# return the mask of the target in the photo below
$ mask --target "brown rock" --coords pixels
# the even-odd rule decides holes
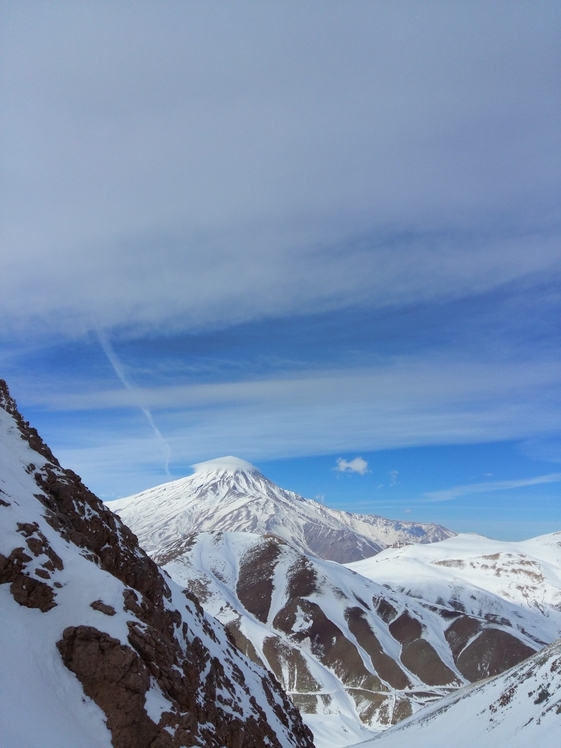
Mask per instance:
[[[476,636],[483,626],[480,621],[467,615],[463,615],[456,619],[446,631],[445,636],[456,662],[458,656],[472,638]]]
[[[458,669],[466,679],[472,682],[501,673],[534,654],[535,651],[511,634],[499,629],[489,628],[484,631],[464,649],[456,661]]]
[[[384,652],[380,643],[371,628],[362,609],[355,607],[346,610],[346,617],[350,630],[354,635],[360,645],[369,655],[373,665],[380,678],[394,688],[400,690],[407,688],[411,685],[407,676],[394,660]]]
[[[149,748],[159,733],[158,727],[148,716],[144,708],[145,694],[150,685],[150,676],[142,661],[133,650],[107,634],[89,626],[78,626],[65,629],[63,637],[57,644],[65,665],[78,677],[86,694],[104,711],[115,748]],[[170,735],[169,740],[165,748],[173,746]]]
[[[23,548],[14,548],[8,558],[0,554],[0,583],[11,582],[10,591],[16,602],[23,606],[31,608],[37,608],[44,613],[56,606],[54,591],[49,585],[30,576],[26,569],[27,565],[32,559]]]
[[[272,578],[276,562],[280,553],[279,543],[274,539],[270,538],[245,553],[240,562],[240,569],[238,582],[236,590],[238,598],[247,610],[264,624],[267,620],[272,598],[273,586]]]
[[[108,605],[104,603],[100,600],[97,600],[90,603],[90,607],[93,609],[103,613],[109,616],[115,616],[116,612],[113,606]]]
[[[451,669],[446,666],[430,643],[423,639],[418,639],[404,645],[402,649],[401,660],[404,666],[416,675],[425,683],[430,686],[439,686],[457,683],[457,678]]]
[[[422,625],[418,620],[414,618],[405,610],[402,614],[389,625],[390,632],[394,638],[402,644],[406,644],[420,638],[422,634]]]

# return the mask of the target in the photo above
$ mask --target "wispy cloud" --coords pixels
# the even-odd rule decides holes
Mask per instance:
[[[145,416],[159,444],[163,454],[165,471],[170,476],[169,468],[172,452],[168,443],[156,425],[149,407],[144,402],[142,396],[142,391],[134,386],[126,375],[124,367],[117,356],[105,333],[101,330],[95,330],[101,346],[113,368],[116,374],[132,398],[137,407],[140,409]]]
[[[5,168],[12,188],[4,196],[3,272],[0,276],[0,329],[77,334],[95,325],[139,335],[146,331],[184,330],[348,306],[349,302],[383,307],[462,297],[559,265],[558,235],[543,216],[553,215],[555,190],[558,119],[555,107],[556,4],[529,5],[510,15],[503,4],[485,4],[475,15],[455,4],[429,3],[422,13],[403,13],[396,3],[309,3],[304,13],[297,4],[238,2],[217,17],[202,3],[171,3],[162,14],[147,4],[78,4],[70,14],[66,4],[11,4],[2,27]],[[503,216],[517,216],[517,225],[505,223]]]
[[[201,408],[221,406],[272,404],[281,401],[286,405],[325,406],[330,402],[336,409],[339,405],[375,407],[382,413],[392,410],[395,405],[412,409],[430,406],[434,413],[441,412],[448,402],[458,408],[462,404],[482,408],[483,403],[515,402],[518,392],[544,391],[557,386],[561,375],[561,360],[534,360],[530,363],[461,361],[422,354],[418,356],[388,358],[378,366],[342,369],[302,370],[296,373],[278,371],[271,377],[243,381],[187,384],[119,390],[80,387],[80,392],[73,393],[69,385],[64,393],[37,393],[37,403],[59,410],[126,408],[136,405],[134,392],[140,393],[144,406],[152,408]]]
[[[158,412],[158,422],[162,424],[176,460],[192,463],[223,454],[242,452],[254,461],[315,454],[357,453],[397,447],[444,444],[464,444],[522,438],[558,432],[561,410],[552,406],[553,399],[547,394],[557,388],[561,373],[561,364],[550,362],[523,364],[481,364],[440,360],[427,361],[421,357],[396,359],[378,367],[327,371],[304,371],[258,380],[111,390],[81,386],[82,391],[73,393],[70,385],[64,394],[36,393],[34,404],[57,411],[84,410],[93,420],[98,409],[124,411],[141,407]],[[103,442],[106,434],[97,436]]]
[[[554,483],[561,482],[561,473],[552,473],[528,479],[497,481],[461,485],[452,487],[444,490],[432,492],[427,492],[423,495],[431,501],[436,502],[449,501],[464,496],[483,493],[515,489],[524,487]]]
[[[399,477],[399,473],[397,470],[393,470],[389,472],[390,482],[390,487],[395,486],[399,484],[398,475]]]
[[[336,467],[332,469],[338,472],[344,472],[357,473],[361,475],[371,472],[368,468],[368,463],[362,457],[358,456],[350,461],[348,461],[343,458],[338,458],[336,461]]]

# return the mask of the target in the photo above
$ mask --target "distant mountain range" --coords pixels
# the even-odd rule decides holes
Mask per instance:
[[[232,457],[195,465],[194,475],[110,504],[138,535],[140,542],[177,583],[196,594],[206,611],[223,622],[244,654],[273,672],[312,728],[319,748],[334,748],[364,739],[373,730],[387,729],[470,683],[498,675],[561,636],[561,533],[513,545],[473,535],[456,535],[437,525],[422,525],[336,511],[275,486],[249,464]],[[369,556],[345,565],[333,561],[360,556]]]
[[[21,417],[4,381],[0,381],[0,743],[3,748],[178,748],[189,746],[243,748],[313,748],[312,735],[274,678],[239,652],[220,623],[204,613],[197,599],[163,573],[139,546],[135,535],[84,486],[77,475],[61,466],[33,428]]]
[[[249,463],[234,457],[226,457],[197,464],[192,475],[108,504],[137,534],[144,549],[160,564],[171,560],[170,554],[180,547],[179,541],[195,532],[248,532],[260,534],[272,534],[286,541],[299,551],[325,559],[345,563],[370,557],[387,547],[415,543],[432,543],[456,535],[440,525],[390,520],[374,515],[355,514],[328,508],[319,503],[278,487]]]
[[[402,563],[400,557],[391,561],[392,554],[440,549],[438,560],[457,557],[461,545],[469,545],[473,557],[479,544],[480,556],[487,556],[486,538],[459,536],[435,545],[383,551],[386,560],[376,564],[380,556],[346,566],[302,554],[275,536],[261,536],[248,533],[196,533],[164,568],[175,581],[196,593],[204,607],[230,630],[241,650],[274,673],[313,728],[335,713],[353,723],[358,740],[362,736],[361,727],[383,730],[465,684],[493,676],[524,660],[544,645],[561,636],[561,613],[556,602],[561,580],[561,567],[535,590],[535,599],[541,599],[541,604],[523,604],[524,593],[508,598],[499,590],[484,590],[473,581],[449,586],[440,574],[442,566],[435,566],[430,595],[424,596],[387,581],[398,575]],[[541,547],[542,565],[554,567],[552,562],[560,550],[555,537],[545,536],[533,550],[538,554]],[[501,577],[506,590],[516,581],[516,570]],[[352,571],[356,567],[370,565],[367,576]],[[535,556],[520,555],[520,561],[537,564]],[[493,549],[500,555],[501,542],[494,542]],[[410,585],[424,581],[411,575]]]
[[[479,619],[505,623],[512,632],[528,637],[537,648],[548,644],[561,635],[561,531],[520,542],[498,541],[474,534],[460,535],[437,544],[385,550],[375,557],[347,565],[350,569],[427,605],[439,606],[443,601],[460,613]]]
[[[64,470],[34,429],[22,418],[4,382],[0,380],[0,738],[2,748],[69,746],[76,748],[223,748],[313,748],[312,730],[316,748],[338,748],[355,744],[384,748],[444,746],[491,748],[558,747],[561,698],[561,532],[518,543],[505,543],[474,535],[455,535],[443,528],[334,511],[275,486],[249,464],[231,457],[198,465],[193,476],[111,504],[141,538],[101,503],[71,470]],[[332,557],[354,559],[343,566]],[[143,544],[163,570],[144,552]]]

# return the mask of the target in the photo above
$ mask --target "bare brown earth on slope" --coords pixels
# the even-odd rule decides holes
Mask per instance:
[[[46,616],[57,604],[57,582],[50,577],[63,564],[41,531],[40,522],[44,521],[85,558],[123,583],[123,610],[129,614],[128,646],[94,626],[77,625],[65,628],[57,645],[64,663],[79,679],[85,691],[105,713],[115,748],[176,748],[203,744],[212,748],[256,748],[287,745],[279,740],[265,713],[244,684],[244,664],[234,644],[221,634],[221,640],[207,621],[196,597],[185,591],[186,608],[207,639],[217,645],[213,655],[198,636],[192,637],[186,617],[170,606],[171,591],[157,565],[139,548],[136,536],[85,487],[77,474],[64,470],[33,428],[21,417],[4,381],[0,379],[0,406],[13,417],[18,434],[37,454],[39,468],[31,461],[25,470],[35,478],[38,523],[18,526],[21,543],[6,556],[0,555],[0,583],[8,583],[15,602],[44,612]],[[312,748],[312,737],[293,705],[270,675],[263,671],[260,683],[272,711],[290,736],[290,746]],[[146,712],[146,695],[152,681],[156,681],[169,706],[156,724]],[[90,606],[111,617],[116,610],[95,599]],[[245,715],[237,702],[244,689],[252,715]],[[12,504],[6,495],[0,504],[0,522]]]
[[[333,707],[329,690],[320,683],[316,663],[338,679],[341,689],[351,699],[359,717],[365,725],[383,727],[402,720],[420,707],[464,684],[504,670],[536,651],[517,637],[508,622],[497,622],[491,617],[473,617],[443,603],[437,606],[396,593],[347,569],[303,555],[278,538],[206,533],[191,537],[187,553],[166,567],[183,584],[205,590],[203,598],[211,610],[219,610],[240,648],[257,662],[266,665],[277,677],[303,712],[318,713]],[[224,577],[221,549],[239,547],[239,558],[230,567],[237,570],[233,577]],[[256,630],[252,620],[264,627],[252,640],[250,632]],[[199,554],[205,558],[204,571],[195,564]],[[232,608],[231,590],[237,590],[237,604]],[[213,553],[217,553],[216,575],[213,571]],[[490,653],[489,642],[498,644]]]

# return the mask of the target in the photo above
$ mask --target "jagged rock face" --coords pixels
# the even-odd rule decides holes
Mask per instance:
[[[270,533],[285,540],[301,552],[342,563],[371,557],[385,547],[417,543],[433,543],[455,534],[440,525],[395,521],[372,515],[363,515],[334,510],[275,485],[248,463],[234,458],[224,458],[199,464],[194,475],[154,488],[131,497],[110,502],[111,509],[116,512],[138,536],[142,547],[160,564],[168,564],[193,532],[210,531],[247,532],[264,535]]]
[[[558,748],[561,726],[561,639],[508,671],[480,684],[461,689],[453,695],[447,697],[375,739],[361,744],[362,748],[402,748],[407,745],[423,748],[452,745],[458,748],[495,748],[499,747],[520,748],[537,745],[541,748]]]
[[[21,660],[21,672],[3,667],[0,677],[11,679],[14,703],[0,705],[1,722],[12,743],[36,748],[41,744],[18,715],[18,699],[25,699],[27,711],[46,712],[41,739],[53,744],[107,748],[175,748],[193,746],[244,748],[313,746],[311,735],[291,702],[269,674],[243,657],[220,625],[205,615],[197,599],[167,578],[139,546],[135,535],[82,484],[78,476],[62,467],[38,435],[20,416],[4,382],[0,379],[0,590],[3,611],[15,634],[14,640],[0,642],[2,662]],[[35,660],[38,673],[27,672],[24,663]],[[82,699],[77,692],[78,681],[83,689]],[[6,624],[0,637],[8,637]]]
[[[386,728],[464,684],[500,672],[535,652],[539,644],[505,618],[502,623],[459,612],[453,605],[426,603],[372,581],[340,565],[305,556],[277,537],[239,533],[199,533],[182,544],[182,553],[164,567],[179,584],[200,591],[204,607],[229,628],[241,651],[271,669],[304,714],[354,714],[355,719],[372,728]]]

